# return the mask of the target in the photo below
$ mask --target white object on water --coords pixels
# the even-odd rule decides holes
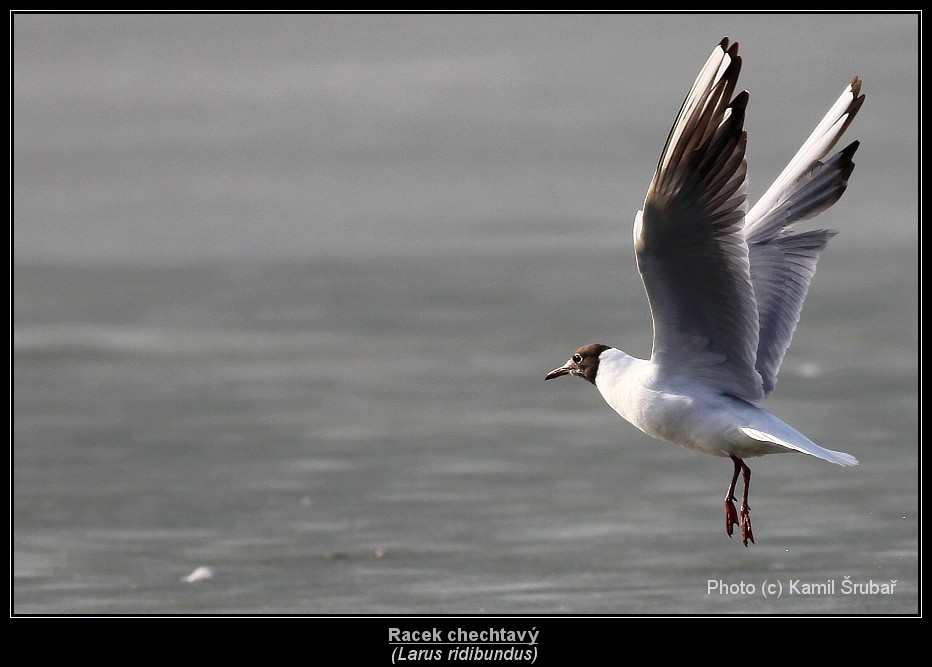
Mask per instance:
[[[188,575],[182,578],[183,581],[190,583],[212,579],[214,575],[213,570],[209,567],[201,566],[198,567]]]

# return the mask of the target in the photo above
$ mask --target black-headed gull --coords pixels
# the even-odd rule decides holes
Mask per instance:
[[[823,448],[757,405],[773,391],[780,366],[790,343],[821,251],[836,232],[829,230],[791,232],[792,224],[811,218],[835,203],[846,189],[857,141],[824,160],[862,106],[861,81],[855,77],[774,183],[750,211],[747,204],[746,133],[742,127],[749,94],[745,91],[733,96],[741,65],[737,44],[725,39],[713,50],[685,100],[667,140],[643,206],[634,220],[634,248],[653,318],[653,346],[650,360],[637,359],[615,348],[596,343],[579,348],[565,364],[549,372],[545,379],[574,374],[594,384],[607,402],[622,417],[650,436],[734,461],[734,471],[724,502],[727,535],[740,523],[744,545],[754,541],[748,506],[750,471],[743,459],[788,451],[801,452],[843,466],[858,465],[855,456]],[[743,471],[744,491],[739,515],[734,506],[737,478]]]

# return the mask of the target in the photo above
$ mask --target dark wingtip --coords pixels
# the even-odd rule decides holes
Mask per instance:
[[[857,114],[864,102],[865,98],[865,94],[858,95],[858,91],[852,91],[855,96],[848,108],[849,118],[853,119],[853,117]]]
[[[720,47],[730,56],[735,57],[737,53],[740,44],[736,41],[732,42],[728,36],[724,36],[721,40],[718,45]]]
[[[846,183],[855,168],[855,163],[852,159],[860,144],[859,140],[855,140],[837,153],[837,158],[839,161],[842,180]]]
[[[855,97],[859,97],[862,81],[858,76],[854,76],[850,84],[852,89],[852,93]]]
[[[854,140],[847,146],[840,151],[841,154],[845,160],[850,161],[853,156],[858,149],[860,145],[860,140]]]

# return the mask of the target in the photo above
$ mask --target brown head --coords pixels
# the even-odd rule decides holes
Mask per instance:
[[[565,375],[574,375],[579,376],[594,384],[598,369],[600,356],[609,346],[597,343],[592,343],[578,349],[564,365],[554,369],[546,375],[545,380],[548,380]]]

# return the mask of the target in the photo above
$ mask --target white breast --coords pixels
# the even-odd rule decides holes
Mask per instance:
[[[659,380],[656,368],[649,361],[637,359],[615,349],[609,349],[601,354],[596,384],[605,401],[622,417],[648,435],[685,447],[720,456],[726,455],[734,426],[730,415],[724,412],[718,404],[722,399],[701,387],[672,384]]]

